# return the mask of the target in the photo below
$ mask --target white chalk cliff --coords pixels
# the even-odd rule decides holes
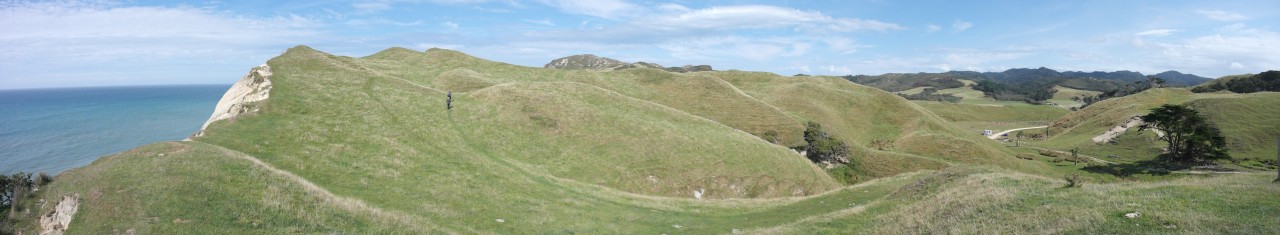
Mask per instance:
[[[211,116],[194,136],[195,138],[203,135],[205,129],[212,123],[220,120],[229,119],[247,113],[257,112],[258,108],[249,106],[250,103],[266,100],[269,96],[269,92],[272,87],[270,77],[272,73],[269,65],[263,64],[254,68],[246,75],[238,81],[225,93],[217,104],[214,111]]]

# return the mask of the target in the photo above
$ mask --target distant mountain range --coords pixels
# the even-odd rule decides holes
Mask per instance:
[[[1100,71],[1091,72],[1073,71],[1060,72],[1052,69],[1042,67],[1033,69],[1029,68],[1010,69],[1002,72],[951,71],[942,73],[894,73],[871,76],[867,75],[846,76],[845,78],[856,83],[875,87],[892,92],[900,91],[918,87],[935,85],[940,83],[934,81],[938,79],[964,79],[976,81],[987,80],[1018,87],[1059,85],[1076,89],[1099,91],[1107,91],[1123,87],[1127,84],[1147,80],[1147,76],[1139,72],[1125,71],[1104,72]],[[1153,75],[1164,80],[1166,86],[1195,86],[1213,79],[1172,71],[1167,71]]]
[[[682,73],[686,72],[713,71],[711,65],[687,65],[680,67],[664,67],[660,64],[643,62],[628,63],[606,57],[602,57],[591,54],[580,54],[561,58],[553,60],[545,65],[544,68],[563,69],[577,69],[600,70],[618,70],[636,68],[651,68]]]

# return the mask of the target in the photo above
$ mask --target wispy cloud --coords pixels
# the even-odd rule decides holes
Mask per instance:
[[[1257,72],[1241,70],[1246,68],[1259,69],[1280,67],[1280,58],[1266,52],[1280,51],[1280,33],[1262,30],[1249,30],[1237,34],[1201,36],[1183,40],[1156,43],[1158,49],[1152,52],[1151,56],[1162,58],[1169,67],[1184,68],[1195,70],[1219,70],[1228,69],[1239,72]]]
[[[549,26],[556,26],[556,24],[550,20],[548,19],[535,20],[525,19],[526,20],[522,20],[525,22],[542,25]]]
[[[542,0],[541,2],[549,6],[556,8],[565,13],[585,15],[608,19],[619,19],[641,14],[644,9],[637,5],[625,1],[617,0]]]
[[[1133,34],[1136,36],[1155,36],[1157,37],[1162,36],[1166,36],[1178,31],[1180,30],[1172,29],[1151,29],[1153,30],[1149,30],[1140,32]]]
[[[959,32],[964,31],[974,26],[971,22],[965,21],[960,21],[956,20],[958,21],[953,22],[951,26],[952,30],[955,32]]]
[[[321,34],[319,22],[307,17],[289,14],[269,17],[249,17],[193,7],[132,7],[107,4],[89,4],[73,2],[26,2],[4,5],[0,11],[0,69],[7,72],[0,76],[0,87],[24,86],[16,83],[20,73],[26,83],[46,76],[59,76],[52,72],[63,66],[106,66],[115,68],[98,72],[93,76],[121,78],[120,84],[144,83],[163,84],[157,77],[136,76],[141,71],[154,70],[152,64],[171,63],[176,60],[195,60],[199,63],[224,62],[230,58],[243,58],[252,54],[259,63],[267,58],[263,57],[278,52],[283,48],[307,42],[306,38]]]
[[[487,0],[361,0],[351,3],[351,7],[356,10],[356,13],[361,14],[367,14],[376,13],[391,9],[397,4],[414,3],[429,3],[453,5],[474,4],[490,2]]]
[[[1237,21],[1246,20],[1250,18],[1238,13],[1218,10],[1196,10],[1197,13],[1210,19],[1222,21]]]
[[[421,25],[423,22],[420,20],[409,22],[404,22],[391,20],[383,18],[374,18],[370,19],[356,19],[346,20],[345,24],[353,26],[359,26],[382,25],[405,26],[412,26]]]
[[[878,21],[852,18],[836,18],[814,11],[804,11],[796,9],[762,5],[748,5],[744,6],[736,6],[714,7],[683,12],[672,15],[662,15],[653,17],[652,24],[657,27],[667,29],[690,28],[712,28],[719,29],[797,27],[804,29],[827,30],[843,32],[863,30],[883,31],[888,30],[899,30],[904,28],[896,24]]]
[[[938,31],[942,29],[940,26],[932,24],[928,24],[930,25],[927,25],[926,30],[927,33],[933,33]]]

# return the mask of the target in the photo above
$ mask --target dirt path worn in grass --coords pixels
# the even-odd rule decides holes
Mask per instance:
[[[276,168],[265,162],[248,154],[216,145],[209,144],[227,155],[249,161],[255,165],[283,178],[294,182],[303,187],[307,191],[332,205],[354,213],[363,213],[372,215],[379,218],[406,226],[416,231],[421,231],[438,230],[442,228],[430,225],[425,221],[421,221],[410,215],[394,211],[388,211],[377,207],[371,206],[360,200],[342,196],[335,194],[320,186],[304,178],[282,169]]]
[[[1007,130],[992,134],[992,135],[988,136],[988,138],[994,140],[1007,133],[1015,131],[1031,129],[1045,128],[1049,126],[1035,126],[1033,127],[1028,127],[1012,129]]]

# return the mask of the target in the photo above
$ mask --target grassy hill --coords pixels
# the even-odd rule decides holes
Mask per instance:
[[[1184,104],[1196,109],[1212,123],[1221,128],[1227,140],[1229,153],[1238,160],[1259,159],[1275,159],[1275,137],[1280,135],[1280,113],[1275,112],[1280,106],[1280,93],[1268,92],[1245,94],[1219,93],[1192,93],[1182,88],[1163,88],[1149,90],[1138,94],[1101,101],[1079,111],[1071,113],[1054,122],[1049,129],[1054,135],[1049,139],[1037,144],[1060,149],[1081,148],[1084,152],[1100,156],[1114,155],[1122,157],[1134,157],[1138,160],[1146,159],[1160,153],[1164,143],[1156,140],[1154,134],[1149,132],[1139,133],[1132,127],[1119,137],[1117,143],[1107,144],[1094,144],[1092,138],[1102,134],[1112,127],[1127,122],[1130,118],[1147,114],[1152,109],[1164,104]]]
[[[971,87],[962,87],[939,90],[936,94],[949,94],[964,98],[960,102],[954,103],[931,101],[912,101],[923,108],[972,133],[979,133],[984,130],[1003,130],[1034,126],[1043,126],[1069,113],[1067,109],[1050,105],[1038,105],[1017,101],[1000,101],[986,96],[980,91],[975,90]],[[916,88],[898,93],[911,94],[918,93],[924,88]],[[969,86],[975,83],[970,80],[959,80]],[[1080,90],[1060,90],[1059,93],[1077,91],[1088,92]]]
[[[80,195],[80,207],[67,232],[73,234],[130,233],[159,234],[212,233],[350,233],[365,234],[485,233],[694,234],[747,232],[784,233],[833,232],[837,233],[1010,232],[1067,231],[1117,233],[1143,232],[1149,226],[1164,226],[1170,232],[1238,232],[1275,233],[1280,227],[1260,221],[1277,216],[1274,200],[1280,185],[1264,183],[1271,176],[1257,173],[1155,182],[1088,184],[1083,188],[1062,188],[1059,177],[1068,172],[1045,163],[1014,158],[1015,151],[966,130],[899,96],[834,77],[785,77],[763,72],[709,71],[678,74],[643,68],[608,72],[531,68],[484,60],[453,51],[434,49],[423,52],[394,48],[361,58],[336,56],[298,46],[267,62],[272,71],[270,98],[250,105],[261,111],[213,123],[193,141],[157,143],[99,159],[91,165],[67,171],[37,193],[37,199],[54,202],[63,195]],[[798,143],[800,122],[819,122],[834,136],[851,144],[858,184],[847,185],[785,146]],[[29,234],[39,230],[36,217],[50,212],[55,205],[27,199],[17,228]],[[781,145],[763,141],[757,134],[774,129],[785,137]],[[1121,216],[1132,208],[1123,203],[1139,203],[1143,218],[1133,221]],[[445,94],[451,91],[455,108],[445,109]],[[1070,218],[1069,223],[1056,223],[1048,218]]]
[[[1221,129],[1227,141],[1229,153],[1236,159],[1275,159],[1277,151],[1277,138],[1280,134],[1280,92],[1260,92],[1226,97],[1217,97],[1198,99],[1185,104],[1199,111],[1211,122]]]
[[[1073,97],[1077,97],[1083,99],[1084,97],[1097,96],[1103,92],[1083,90],[1060,86],[1055,86],[1053,89],[1057,90],[1051,99],[1047,100],[1047,101],[1056,105],[1056,106],[1068,109],[1071,108],[1077,108],[1084,105],[1082,101],[1073,100]]]

